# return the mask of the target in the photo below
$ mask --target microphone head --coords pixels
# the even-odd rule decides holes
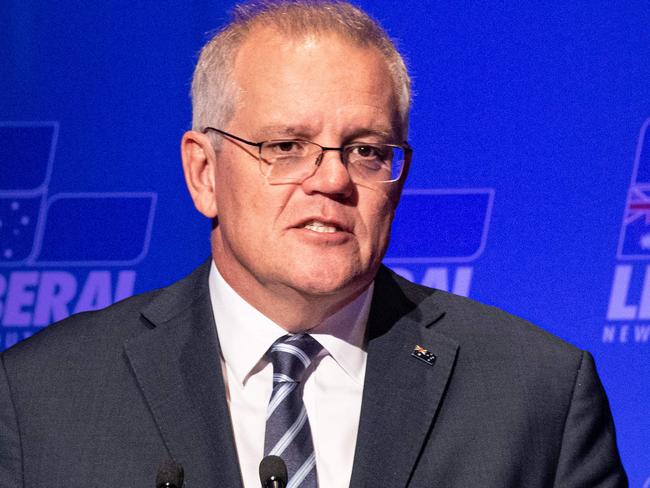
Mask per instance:
[[[156,479],[156,488],[182,488],[184,477],[184,471],[181,465],[170,459],[169,459],[162,462],[158,468]]]
[[[262,486],[266,487],[269,481],[279,481],[283,487],[286,486],[288,479],[287,468],[285,462],[278,456],[270,455],[263,458],[259,466],[259,473]]]

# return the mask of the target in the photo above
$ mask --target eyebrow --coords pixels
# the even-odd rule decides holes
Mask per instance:
[[[287,137],[292,138],[303,138],[309,140],[315,136],[312,128],[306,125],[298,125],[294,126],[286,125],[268,125],[260,128],[257,133],[263,135],[263,138],[271,138],[278,137],[283,138]],[[390,128],[358,128],[345,136],[344,141],[351,141],[371,137],[375,137],[383,141],[388,141],[395,139],[396,135],[394,130]]]
[[[385,142],[391,140],[395,138],[395,131],[391,129],[381,129],[361,128],[354,131],[345,138],[348,140],[360,139],[368,137],[375,137]]]
[[[262,134],[266,137],[302,137],[309,138],[312,131],[314,130],[305,125],[292,126],[288,125],[268,125],[260,128],[257,132],[258,134]]]

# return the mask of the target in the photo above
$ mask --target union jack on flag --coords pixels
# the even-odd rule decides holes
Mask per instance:
[[[426,363],[431,366],[435,363],[436,357],[435,355],[420,345],[416,345],[411,355],[416,358]]]
[[[650,259],[650,132],[648,128],[650,124],[650,119],[647,119],[641,129],[634,164],[632,179],[628,194],[619,241],[617,256],[620,259]]]
[[[628,196],[619,245],[619,257],[624,258],[639,258],[643,259],[650,258],[650,185],[634,185],[630,187]]]
[[[631,187],[629,192],[624,221],[624,225],[628,225],[639,219],[643,219],[645,224],[646,225],[650,225],[650,185],[636,185]]]

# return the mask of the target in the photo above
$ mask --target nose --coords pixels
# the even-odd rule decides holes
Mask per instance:
[[[341,158],[341,154],[340,150],[326,150],[321,156],[320,162],[314,174],[305,180],[302,184],[304,191],[308,194],[320,193],[327,195],[334,196],[339,199],[344,198],[348,198],[354,190],[354,186],[347,168]]]

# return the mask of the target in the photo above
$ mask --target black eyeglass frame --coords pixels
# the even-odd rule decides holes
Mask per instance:
[[[272,142],[288,142],[295,141],[308,143],[316,146],[321,149],[321,154],[316,158],[315,165],[319,166],[322,160],[325,151],[338,151],[343,155],[345,149],[351,146],[370,145],[379,145],[403,149],[404,153],[404,163],[398,178],[390,180],[380,180],[375,183],[395,183],[408,173],[413,150],[406,140],[401,145],[391,144],[362,143],[362,142],[349,144],[339,147],[326,147],[312,141],[301,139],[272,139],[259,142],[250,141],[220,129],[209,126],[202,128],[201,132],[206,133],[209,129],[222,135],[253,147],[258,147],[258,161],[262,161],[261,151],[264,144]]]

